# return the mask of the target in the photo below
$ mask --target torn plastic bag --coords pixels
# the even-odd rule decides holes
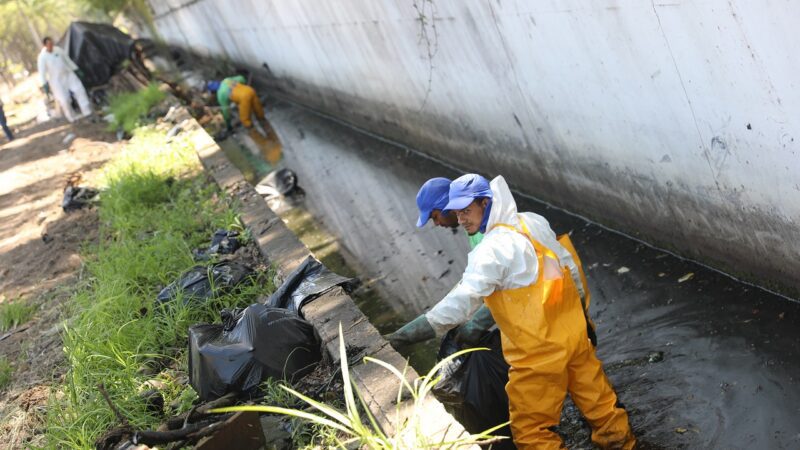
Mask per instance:
[[[300,313],[302,308],[305,304],[336,286],[343,286],[348,293],[357,285],[358,280],[341,276],[331,271],[319,261],[310,255],[301,265],[290,274],[283,283],[267,300],[265,304],[271,307],[284,308]]]
[[[213,234],[210,246],[206,249],[194,249],[192,252],[195,260],[198,261],[208,260],[211,256],[221,254],[231,254],[235,253],[237,249],[242,247],[238,238],[239,234],[237,231],[231,231],[220,229]]]
[[[95,202],[97,199],[99,191],[92,188],[69,185],[65,188],[62,203],[62,209],[67,212],[80,209]]]
[[[453,359],[441,369],[439,374],[442,378],[433,388],[434,395],[453,412],[454,417],[471,433],[479,433],[509,420],[508,399],[505,389],[508,379],[508,365],[503,357],[499,330],[496,329],[484,335],[475,347],[486,347],[491,350],[475,351]],[[453,329],[443,338],[437,360],[441,360],[463,349],[455,340],[457,329]],[[507,426],[491,434],[495,436],[508,436],[508,438],[492,445],[492,449],[515,449],[510,437],[510,430]]]
[[[270,196],[275,196],[280,195],[287,196],[292,194],[298,187],[298,181],[296,173],[290,169],[282,168],[271,172],[267,175],[255,186],[255,190],[261,195]]]
[[[299,379],[312,371],[321,359],[320,345],[312,325],[287,309],[272,308],[259,304],[254,304],[246,308],[222,312],[224,324],[205,324],[192,326],[189,330],[189,369],[190,383],[203,401],[207,401],[218,398],[230,392],[253,394],[260,383],[269,378],[285,379],[290,382]]]
[[[254,272],[250,267],[235,262],[226,261],[208,266],[196,266],[184,273],[175,281],[164,288],[157,296],[157,301],[163,304],[171,301],[180,296],[183,298],[184,303],[207,300],[221,293],[229,292]]]

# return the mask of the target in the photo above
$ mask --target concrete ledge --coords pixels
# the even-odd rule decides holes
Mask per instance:
[[[366,403],[385,433],[392,435],[396,432],[396,424],[405,422],[417,407],[421,418],[420,431],[433,442],[451,441],[466,434],[462,426],[445,410],[443,405],[431,396],[417,406],[410,401],[397,402],[399,382],[389,371],[376,364],[363,363],[363,356],[370,356],[389,363],[402,371],[408,362],[387,343],[342,288],[336,288],[303,307],[304,316],[315,328],[323,345],[335,363],[339,364],[339,323],[342,327],[351,368],[351,377]],[[245,180],[239,170],[229,162],[222,150],[201,126],[184,110],[175,116],[194,146],[205,169],[228,195],[238,201],[241,220],[250,231],[265,259],[276,268],[279,280],[283,279],[312,253],[268,206],[266,202]],[[407,380],[412,381],[419,376],[410,365],[406,371]]]

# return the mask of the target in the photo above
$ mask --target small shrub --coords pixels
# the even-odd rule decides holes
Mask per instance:
[[[110,129],[114,131],[120,128],[129,133],[133,131],[139,125],[140,119],[147,115],[151,108],[161,102],[167,95],[159,90],[158,85],[152,83],[145,88],[136,92],[124,93],[118,95],[112,96],[109,102],[110,111],[114,115],[114,119],[110,125]]]
[[[13,373],[13,369],[11,365],[5,357],[0,357],[0,391],[2,391],[11,383]]]
[[[27,303],[22,300],[15,300],[15,301],[0,303],[0,332],[4,332],[27,322],[32,316],[35,311],[36,307]]]

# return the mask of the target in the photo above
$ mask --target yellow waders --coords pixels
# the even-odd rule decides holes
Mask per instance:
[[[251,115],[253,111],[259,120],[264,120],[265,117],[263,107],[255,91],[252,87],[242,83],[238,83],[231,89],[230,100],[238,105],[240,120],[245,127],[249,128],[253,126]]]
[[[603,370],[587,335],[586,319],[577,289],[568,269],[563,267],[560,279],[545,280],[545,257],[558,261],[553,252],[532,238],[526,227],[522,232],[507,224],[497,225],[519,232],[531,241],[536,251],[539,265],[537,282],[527,287],[496,291],[484,300],[501,331],[503,352],[509,366],[509,381],[506,387],[509,399],[510,417],[513,440],[519,449],[563,449],[563,443],[552,427],[559,424],[564,399],[567,392],[592,426],[592,441],[601,448],[632,449],[636,442],[629,425],[627,414],[624,409],[617,407],[617,397]]]

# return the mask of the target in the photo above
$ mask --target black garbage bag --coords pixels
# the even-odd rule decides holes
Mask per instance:
[[[343,286],[348,292],[359,283],[356,279],[344,277],[331,271],[319,261],[310,255],[300,266],[291,273],[283,283],[267,300],[265,304],[270,307],[285,308],[300,313],[302,308],[305,304],[336,286]]]
[[[238,238],[240,234],[236,231],[231,231],[220,229],[214,232],[210,246],[206,249],[194,249],[192,253],[196,261],[201,261],[210,259],[210,256],[222,254],[233,254],[242,246]]]
[[[68,185],[64,191],[64,195],[62,201],[62,209],[67,212],[79,209],[94,203],[97,199],[99,191],[93,188]]]
[[[120,68],[123,63],[131,58],[134,53],[135,40],[110,24],[75,21],[71,23],[65,34],[59,42],[69,56],[83,72],[82,82],[86,89],[105,84]]]
[[[170,302],[181,295],[185,303],[196,301],[204,301],[212,298],[219,294],[228,292],[247,278],[254,272],[250,267],[235,262],[226,261],[208,266],[196,266],[184,273],[176,280],[161,290],[157,297],[157,301],[162,304]]]
[[[246,308],[223,312],[224,324],[205,324],[192,326],[189,330],[189,375],[191,385],[203,401],[213,400],[231,392],[238,392],[246,395],[255,393],[259,384],[270,377],[291,381],[299,379],[312,371],[321,359],[320,346],[312,325],[301,318],[295,313],[284,309],[272,308],[259,304],[254,304]]]
[[[503,357],[499,330],[495,329],[483,336],[476,347],[486,347],[491,350],[475,351],[454,359],[442,368],[440,372],[442,378],[433,388],[434,395],[453,412],[454,417],[471,433],[479,433],[505,422],[509,420],[508,399],[505,389],[508,379],[508,365]],[[445,335],[441,343],[438,359],[443,359],[463,349],[455,340],[456,328]],[[515,449],[511,437],[510,428],[507,426],[491,434],[495,436],[505,436],[510,437],[492,445],[491,449]]]

